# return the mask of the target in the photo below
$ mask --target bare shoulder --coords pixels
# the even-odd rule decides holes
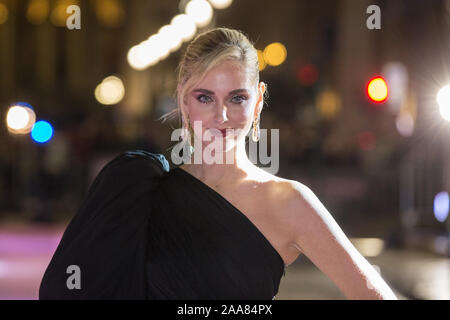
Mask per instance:
[[[275,214],[280,221],[284,221],[293,227],[301,221],[301,217],[304,207],[310,205],[311,202],[317,201],[314,194],[309,187],[299,181],[278,177],[267,173],[266,180],[264,183],[264,190],[262,194],[268,207],[270,207],[272,212]]]
[[[299,181],[276,177],[272,183],[271,192],[273,201],[277,204],[284,217],[296,231],[293,233],[298,233],[307,225],[313,226],[316,219],[323,219],[329,222],[333,220],[330,214],[323,204],[310,187]]]
[[[279,177],[268,173],[267,173],[266,179],[265,186],[266,184],[265,192],[267,196],[277,204],[282,205],[286,208],[295,207],[302,203],[312,192],[311,189],[304,184],[298,181]]]
[[[284,240],[284,244],[290,249],[287,249],[290,262],[294,261],[298,255],[305,252],[297,240],[299,230],[301,230],[300,224],[305,224],[308,211],[304,209],[308,202],[306,200],[311,190],[304,184],[298,181],[283,178],[272,175],[264,184],[265,184],[262,200],[270,213],[272,219],[273,225],[277,225],[279,232],[283,234]]]

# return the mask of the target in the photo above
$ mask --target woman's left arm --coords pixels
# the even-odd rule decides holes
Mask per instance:
[[[289,203],[289,220],[293,221],[295,242],[306,256],[329,278],[333,281],[348,299],[363,300],[371,299],[388,300],[397,300],[396,296],[372,265],[360,254],[343,232],[332,216],[312,191],[306,186],[296,181],[292,181],[294,194]]]

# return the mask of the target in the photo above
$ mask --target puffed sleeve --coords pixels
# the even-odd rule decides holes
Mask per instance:
[[[77,212],[67,227],[57,248],[44,274],[39,291],[39,299],[145,299],[146,291],[145,282],[145,260],[147,228],[156,198],[159,179],[169,170],[169,164],[163,155],[141,150],[134,150],[120,154],[104,166],[91,185],[85,198]]]

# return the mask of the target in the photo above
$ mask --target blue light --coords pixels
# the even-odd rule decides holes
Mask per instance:
[[[35,123],[32,129],[31,134],[33,140],[39,143],[44,143],[48,141],[52,138],[53,134],[53,127],[47,121],[41,120]]]
[[[435,196],[434,201],[434,214],[436,219],[441,222],[444,222],[448,216],[449,210],[449,194],[446,192],[440,192]]]
[[[19,102],[11,104],[14,106],[19,106],[26,107],[32,110],[34,110],[34,109],[29,103],[25,102]]]

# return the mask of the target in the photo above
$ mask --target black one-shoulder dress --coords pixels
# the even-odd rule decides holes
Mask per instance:
[[[245,215],[212,188],[179,167],[171,168],[164,155],[141,150],[123,152],[105,165],[89,188],[87,196],[66,229],[41,282],[39,293],[39,299],[140,299],[163,300],[195,299],[208,300],[231,299],[273,299],[278,292],[280,281],[285,272],[284,260],[267,239]],[[68,285],[74,272],[69,266],[78,266],[79,287]]]

